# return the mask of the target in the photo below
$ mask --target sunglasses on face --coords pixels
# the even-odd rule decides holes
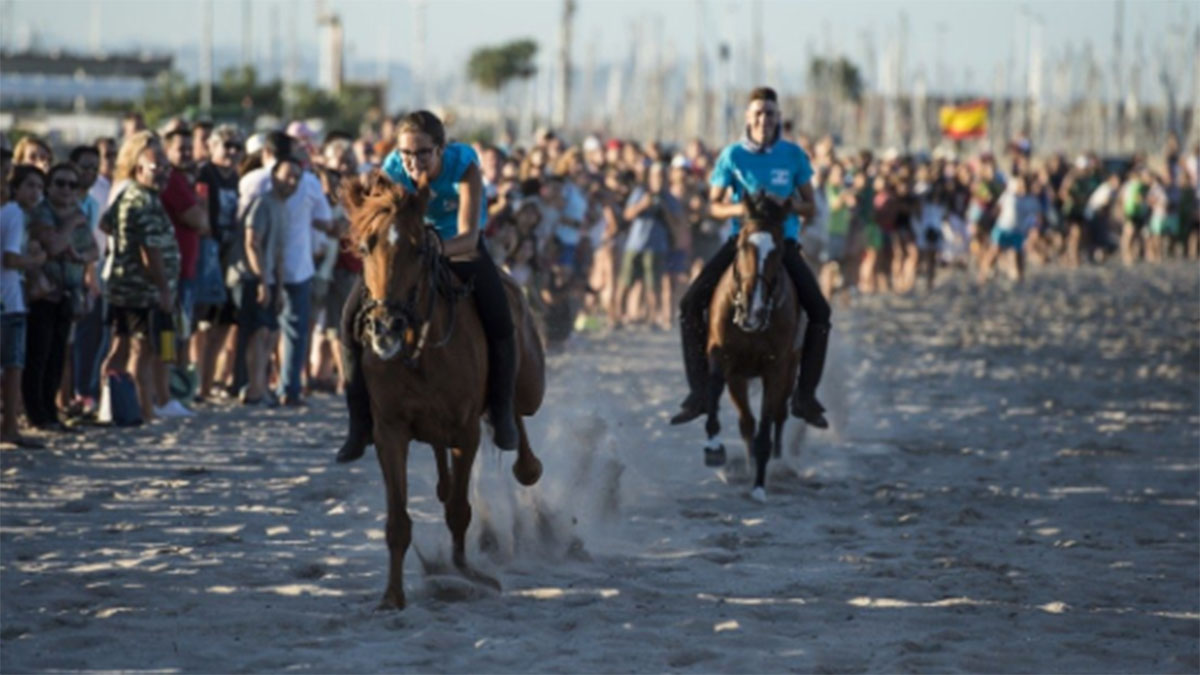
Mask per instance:
[[[71,189],[76,189],[79,187],[79,183],[75,181],[57,179],[52,182],[54,187],[62,188],[65,187]]]
[[[422,148],[415,150],[399,150],[400,155],[405,159],[419,159],[424,160],[430,158],[434,152],[434,148],[430,147],[431,148]]]

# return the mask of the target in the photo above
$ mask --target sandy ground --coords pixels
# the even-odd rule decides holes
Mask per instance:
[[[410,474],[416,547],[406,560],[409,607],[401,613],[373,611],[385,584],[384,499],[378,467],[370,457],[346,468],[330,462],[341,428],[341,402],[319,396],[306,411],[233,409],[132,431],[95,430],[42,451],[10,451],[0,454],[0,669],[7,673],[55,670],[557,672],[680,671],[723,672],[1197,672],[1200,668],[1200,274],[1193,266],[1034,272],[1027,286],[975,288],[960,275],[945,280],[932,295],[867,299],[851,311],[835,311],[835,349],[822,392],[837,429],[803,434],[789,422],[789,456],[771,473],[766,506],[750,501],[744,475],[702,467],[702,426],[668,427],[682,388],[676,335],[633,331],[583,340],[551,358],[550,396],[531,428],[547,471],[539,487],[519,488],[508,471],[513,458],[488,449],[479,457],[470,556],[504,583],[500,594],[444,573],[449,539],[435,495],[431,453],[414,445]],[[741,454],[728,403],[724,403],[726,445]]]

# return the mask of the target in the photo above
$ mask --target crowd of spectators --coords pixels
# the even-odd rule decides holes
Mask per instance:
[[[72,148],[58,161],[50,144],[34,136],[2,140],[3,442],[37,446],[43,433],[78,433],[88,423],[112,420],[106,393],[109,374],[128,373],[136,384],[141,421],[208,413],[223,399],[249,406],[301,406],[314,391],[339,392],[338,316],[362,264],[344,240],[349,227],[339,194],[343,180],[368,174],[395,148],[391,121],[360,133],[316,133],[304,122],[249,135],[235,126],[172,119],[154,133],[133,113],[123,117],[121,135]],[[1198,147],[1185,154],[1175,141],[1153,156],[1038,155],[1020,138],[999,153],[960,154],[942,148],[930,155],[844,150],[830,137],[811,138],[786,133],[812,157],[817,214],[800,235],[806,259],[818,274],[825,297],[848,303],[859,293],[912,292],[922,279],[931,288],[938,269],[967,268],[985,284],[1000,264],[1018,281],[1028,264],[1078,266],[1117,257],[1126,264],[1198,255]],[[726,224],[709,217],[707,178],[716,152],[697,139],[678,146],[588,135],[576,143],[545,129],[526,148],[475,143],[487,199],[486,249],[525,291],[552,349],[580,330],[601,333],[630,326],[670,331],[686,285],[729,233]]]

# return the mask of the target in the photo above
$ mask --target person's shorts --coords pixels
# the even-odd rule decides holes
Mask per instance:
[[[666,259],[666,272],[673,275],[684,274],[688,272],[688,259],[687,252],[681,249],[676,249],[669,252]]]
[[[991,235],[992,241],[1002,249],[1007,249],[1020,250],[1023,246],[1025,237],[1021,232],[1013,230],[1006,230],[999,228],[993,228]]]
[[[941,231],[930,228],[922,228],[917,235],[917,243],[920,250],[925,251],[938,251],[941,238]]]
[[[23,313],[7,313],[0,316],[0,369],[19,368],[24,368],[26,357],[27,316]]]
[[[821,263],[841,262],[845,256],[847,236],[842,234],[829,234],[827,242],[821,253]]]
[[[325,279],[314,276],[310,288],[310,307],[319,314],[320,310],[325,307],[327,299],[332,283],[332,279]]]
[[[235,325],[237,316],[237,306],[230,297],[223,303],[219,305],[196,305],[195,312],[197,325],[204,324],[225,327]]]
[[[658,293],[662,264],[662,257],[651,250],[643,251],[625,251],[623,255],[619,283],[623,287],[627,288],[632,284],[636,271],[640,271],[647,290],[653,293]]]
[[[1156,214],[1151,216],[1149,226],[1149,230],[1152,235],[1161,236],[1173,236],[1179,233],[1179,216],[1175,214],[1164,215]]]
[[[270,331],[278,330],[278,316],[272,309],[276,297],[279,292],[278,288],[273,287],[269,296],[269,304],[265,306],[257,302],[258,281],[242,281],[233,290],[232,296],[238,308],[237,318],[237,324],[241,330],[246,330],[252,333],[260,329],[266,329]]]
[[[879,252],[883,250],[885,243],[884,234],[882,229],[877,223],[871,222],[865,225],[863,232],[864,243],[867,249]]]
[[[171,315],[156,308],[140,308],[109,305],[106,324],[112,327],[115,335],[119,337],[132,337],[147,340],[155,353],[162,353],[161,336],[165,333],[174,331],[174,322]]]

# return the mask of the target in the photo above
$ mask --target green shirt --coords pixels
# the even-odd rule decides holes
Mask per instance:
[[[106,299],[112,306],[133,308],[149,308],[157,303],[159,293],[142,259],[141,248],[157,249],[162,256],[164,274],[171,290],[175,288],[181,270],[179,249],[174,234],[174,229],[162,205],[157,192],[138,183],[130,182],[104,217],[109,220],[113,237],[112,264],[106,287]]]

